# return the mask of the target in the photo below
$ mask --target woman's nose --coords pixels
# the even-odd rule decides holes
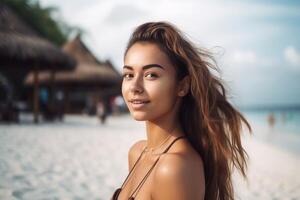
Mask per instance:
[[[144,91],[143,84],[142,76],[136,76],[131,83],[131,85],[130,89],[132,93],[142,93]]]

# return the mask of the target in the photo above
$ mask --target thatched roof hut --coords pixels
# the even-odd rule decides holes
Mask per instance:
[[[101,67],[94,63],[79,63],[79,64],[74,71],[66,72],[59,72],[55,73],[54,78],[55,85],[61,86],[84,87],[104,87],[113,85],[119,83],[119,76],[113,72],[110,68],[106,67]],[[51,76],[51,72],[45,71],[40,73],[38,77],[40,84],[45,84],[46,85],[50,84]],[[26,79],[26,84],[32,85],[33,81],[33,75],[31,72]]]
[[[66,86],[70,86],[76,88],[89,87],[89,89],[96,88],[105,88],[115,86],[120,86],[121,82],[121,76],[112,65],[109,61],[103,62],[99,61],[90,51],[84,44],[81,40],[79,34],[71,41],[65,44],[63,48],[64,52],[68,53],[68,54],[73,56],[77,62],[77,65],[73,71],[63,72],[55,72],[54,79],[55,85]],[[40,83],[45,85],[50,84],[51,80],[51,73],[46,71],[40,73],[38,77]],[[29,74],[25,82],[26,84],[31,85],[33,81],[33,74]]]
[[[74,57],[77,63],[76,67],[73,71],[63,72],[56,72],[46,71],[42,72],[38,75],[38,79],[41,84],[51,88],[54,88],[64,91],[65,101],[65,112],[72,112],[72,101],[78,100],[78,93],[80,93],[80,102],[87,101],[88,96],[93,96],[97,99],[99,97],[106,99],[108,99],[112,96],[119,95],[121,92],[121,87],[122,77],[113,66],[110,61],[103,62],[97,59],[94,55],[81,40],[80,35],[77,35],[74,39],[66,43],[63,47],[63,51]],[[32,85],[34,77],[32,73],[27,76],[25,83],[27,85]],[[76,109],[81,109],[80,106],[76,106],[75,105]]]
[[[36,123],[38,121],[39,103],[38,97],[39,87],[37,76],[38,76],[38,71],[47,69],[58,70],[71,70],[75,65],[75,60],[53,44],[47,40],[41,37],[24,21],[6,5],[0,2],[0,72],[10,79],[14,83],[15,94],[22,92],[24,79],[29,70],[33,70],[34,99],[34,119]]]

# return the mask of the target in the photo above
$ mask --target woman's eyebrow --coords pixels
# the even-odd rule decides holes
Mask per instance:
[[[162,69],[165,70],[164,67],[160,66],[162,65],[156,64],[150,64],[143,66],[142,69],[145,70],[150,68],[157,67]],[[124,64],[123,69],[127,68],[125,69],[133,70],[133,67],[126,65],[125,66]]]

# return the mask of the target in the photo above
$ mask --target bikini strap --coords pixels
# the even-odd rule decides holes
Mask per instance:
[[[125,184],[130,175],[134,169],[141,158],[146,149],[146,147],[144,147],[144,148],[140,155],[134,164],[132,168],[128,174],[121,187],[122,189]]]
[[[136,194],[135,197],[146,180],[147,178],[150,174],[158,162],[160,158],[161,155],[160,155],[149,170],[142,180],[136,188],[132,193],[130,196],[130,198],[131,196],[134,200],[133,195]],[[171,142],[173,143],[169,143],[171,144],[163,151],[163,154],[168,152],[168,151],[174,143],[178,140],[182,138],[184,138],[187,136],[180,136],[178,137]]]
[[[178,140],[182,138],[183,138],[187,137],[184,135],[182,136],[180,136],[174,139],[170,145],[165,149],[163,153],[167,153],[168,151],[174,143]]]

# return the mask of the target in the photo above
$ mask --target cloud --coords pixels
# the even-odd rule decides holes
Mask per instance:
[[[277,69],[280,67],[282,62],[279,60],[282,58],[276,58],[275,59],[273,55],[267,55],[257,49],[250,49],[246,50],[241,48],[242,49],[232,49],[228,48],[225,53],[223,58],[220,58],[221,63],[228,69],[232,71],[239,72],[239,73],[247,69],[249,73],[251,71],[255,73],[257,72],[262,73],[272,70]]]
[[[257,61],[257,56],[255,52],[251,51],[237,51],[233,52],[231,59],[232,62],[238,64],[255,64]]]
[[[290,46],[289,46],[284,49],[284,57],[285,59],[291,66],[296,67],[300,69],[300,52],[299,52],[294,48],[296,47]]]
[[[232,86],[234,86],[234,82],[239,81],[239,83],[241,78],[245,73],[248,74],[252,74],[259,70],[257,70],[257,61],[258,60],[257,55],[253,50],[232,49],[230,50],[225,52],[224,56],[222,58],[222,56],[217,59],[218,60],[218,64],[221,70],[221,77]]]
[[[131,20],[135,20],[139,18],[143,17],[148,14],[144,11],[133,5],[127,4],[121,4],[119,5],[115,5],[112,9],[111,11],[105,19],[104,21],[109,24],[113,24],[118,25]]]

